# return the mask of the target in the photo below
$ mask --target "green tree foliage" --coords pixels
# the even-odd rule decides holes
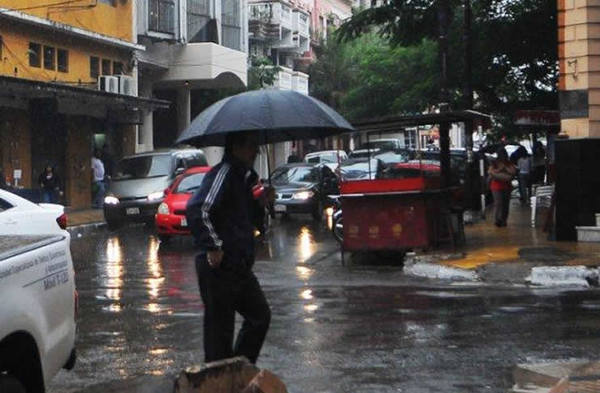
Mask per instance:
[[[408,47],[397,46],[392,48],[385,40],[370,34],[359,41],[352,49],[352,60],[357,63],[355,81],[343,100],[343,111],[350,119],[357,119],[382,116],[397,113],[421,112],[434,102],[438,96],[437,45],[429,40],[424,40],[417,45]]]
[[[318,49],[316,62],[309,68],[311,95],[324,101],[352,120],[370,117],[382,116],[394,113],[417,112],[427,108],[437,98],[437,45],[429,40],[424,40],[417,45],[411,47],[391,46],[387,40],[375,34],[367,34],[350,42],[337,41],[334,35]]]
[[[558,75],[556,1],[542,0],[472,0],[472,41],[473,45],[472,66],[472,84],[475,95],[475,105],[478,109],[495,114],[505,125],[509,125],[515,110],[536,108],[557,109],[557,81]],[[384,6],[363,10],[358,12],[338,30],[338,39],[346,43],[375,30],[381,37],[388,38],[394,47],[410,47],[426,56],[431,47],[422,45],[423,39],[436,41],[438,34],[438,6],[440,1],[448,1],[450,8],[450,22],[448,40],[449,51],[448,56],[449,88],[453,107],[460,107],[464,76],[463,39],[463,1],[451,0],[389,0]],[[428,104],[434,104],[438,101],[432,96]],[[398,103],[393,109],[402,108]]]
[[[251,65],[248,70],[248,90],[256,90],[271,86],[273,85],[281,68],[273,65],[272,61],[269,58],[253,56],[251,59]]]
[[[309,82],[310,95],[319,99],[336,109],[341,111],[342,99],[353,84],[355,79],[355,65],[352,60],[350,50],[352,44],[343,42],[333,38],[326,41],[322,40],[319,46],[314,48],[317,59],[317,61],[311,64],[308,71],[310,83]],[[329,32],[330,36],[333,37],[333,33]]]

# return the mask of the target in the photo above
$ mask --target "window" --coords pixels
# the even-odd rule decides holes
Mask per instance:
[[[91,55],[90,60],[90,77],[96,79],[100,75],[99,64],[99,58]]]
[[[232,49],[241,50],[241,35],[240,0],[222,0],[222,45]]]
[[[56,68],[56,58],[55,53],[56,51],[54,47],[46,46],[44,46],[44,60],[43,58],[44,64],[44,68],[48,70],[55,70]]]
[[[63,49],[58,49],[57,52],[57,68],[59,72],[64,72],[64,73],[68,72],[68,61],[69,63],[68,51]]]
[[[205,42],[209,40],[209,27],[208,25],[211,18],[209,0],[187,0],[187,24],[188,42]]]
[[[118,75],[125,74],[124,69],[124,67],[122,62],[113,62],[113,74]]]
[[[12,205],[12,204],[5,200],[4,199],[0,199],[0,212],[2,212],[10,209],[15,206]]]
[[[29,46],[29,65],[32,67],[41,67],[41,45],[36,43],[30,43]]]
[[[153,31],[171,34],[175,34],[175,5],[173,0],[148,0],[148,13],[149,29]]]
[[[114,7],[116,7],[116,0],[99,0],[100,3],[103,3],[108,4]]]
[[[106,59],[103,59],[102,62],[102,75],[110,75],[112,74],[111,69],[111,61]]]

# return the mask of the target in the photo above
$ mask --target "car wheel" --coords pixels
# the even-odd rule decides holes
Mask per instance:
[[[12,376],[7,374],[0,374],[0,392],[7,393],[27,393],[24,387],[19,380]]]
[[[108,229],[112,231],[117,230],[123,226],[123,224],[122,222],[117,220],[107,219],[106,221],[108,228]]]
[[[160,242],[164,243],[168,243],[171,239],[171,235],[159,234],[158,237],[160,241]]]
[[[323,203],[320,199],[316,204],[315,209],[312,214],[314,220],[317,221],[321,221],[322,219],[324,206],[323,208]]]
[[[344,216],[340,215],[333,220],[332,229],[332,230],[334,237],[340,244],[343,243],[343,217]]]

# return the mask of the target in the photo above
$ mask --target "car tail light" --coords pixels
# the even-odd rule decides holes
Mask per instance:
[[[61,229],[66,230],[67,226],[67,215],[63,213],[63,214],[56,219],[57,224],[58,224]]]

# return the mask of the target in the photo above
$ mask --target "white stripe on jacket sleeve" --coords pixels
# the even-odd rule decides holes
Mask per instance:
[[[206,198],[203,204],[201,209],[202,215],[202,219],[216,247],[222,247],[222,240],[220,239],[215,231],[211,221],[210,220],[210,215],[209,213],[211,209],[215,199],[219,192],[223,184],[225,178],[230,168],[229,164],[224,163],[218,172]]]

